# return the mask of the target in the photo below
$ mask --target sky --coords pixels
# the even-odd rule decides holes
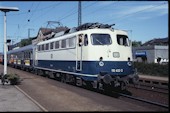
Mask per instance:
[[[82,1],[81,4],[82,10],[81,14],[82,24],[90,22],[97,22],[105,24],[115,24],[114,29],[127,30],[129,37],[132,41],[140,41],[143,43],[152,39],[157,38],[164,38],[168,37],[168,1]],[[28,38],[28,31],[30,31],[30,37],[33,37],[37,36],[38,30],[42,27],[49,28],[53,28],[58,26],[58,24],[48,24],[48,21],[53,21],[60,22],[62,26],[66,26],[70,28],[78,26],[78,1],[0,1],[0,7],[18,7],[20,11],[16,12],[7,12],[7,39],[11,39],[13,43],[17,43],[22,39]],[[0,11],[0,52],[3,52],[4,30],[4,13]]]

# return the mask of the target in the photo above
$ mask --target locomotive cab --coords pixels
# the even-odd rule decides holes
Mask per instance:
[[[89,74],[96,75],[98,79],[97,78],[97,83],[101,84],[100,86],[104,84],[105,85],[113,87],[121,87],[121,89],[125,89],[126,85],[130,82],[135,83],[138,81],[138,76],[136,71],[133,66],[132,60],[132,56],[131,43],[126,32],[124,31],[119,30],[101,29],[93,29],[89,32],[85,33],[78,36],[78,42],[79,46],[77,48],[77,62],[76,64],[79,70],[80,71],[85,74]]]

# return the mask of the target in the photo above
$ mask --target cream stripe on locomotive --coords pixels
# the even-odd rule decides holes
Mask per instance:
[[[72,60],[70,61],[76,60],[76,50],[78,45],[77,44],[77,35],[80,34],[87,34],[88,38],[88,46],[82,46],[82,60],[94,61],[99,60],[100,56],[101,57],[106,61],[127,61],[129,57],[132,62],[132,58],[131,49],[130,45],[126,46],[119,45],[117,41],[117,34],[126,35],[127,35],[127,33],[123,31],[115,30],[113,31],[109,29],[91,29],[89,30],[81,31],[63,36],[54,38],[53,39],[38,43],[36,54],[37,55],[36,60],[69,60],[67,61]],[[109,34],[111,38],[111,44],[109,45],[93,45],[92,42],[91,34]],[[74,41],[75,41],[74,43],[75,45],[71,47],[67,46],[69,45],[69,40],[66,40],[66,47],[64,48],[61,47],[62,41],[63,40],[69,38],[75,38]],[[44,50],[38,51],[38,46],[42,45],[42,43],[45,47],[47,43],[48,45],[49,43],[48,48],[50,50]],[[60,48],[55,49],[55,43],[57,41],[59,41]],[[50,43],[51,43],[54,42],[53,45],[54,46],[53,49],[50,49]],[[119,55],[119,57],[114,57],[113,53],[118,53]]]

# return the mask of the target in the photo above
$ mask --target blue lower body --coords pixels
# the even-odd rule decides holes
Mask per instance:
[[[76,61],[58,61],[42,60],[38,60],[38,64],[37,67],[42,68],[48,69],[52,69],[57,71],[58,70],[70,73],[77,73],[74,75],[82,74],[83,79],[88,80],[94,80],[98,77],[95,75],[99,75],[99,73],[103,72],[108,74],[112,76],[112,77],[117,76],[123,77],[130,74],[133,74],[133,68],[132,66],[128,66],[127,61],[103,61],[104,65],[102,66],[99,65],[99,61],[82,61],[82,69],[81,71],[77,71],[76,68]],[[90,75],[91,76],[86,76],[86,75]],[[118,70],[122,70],[121,71],[117,71]],[[116,71],[112,71],[115,70],[117,70]]]

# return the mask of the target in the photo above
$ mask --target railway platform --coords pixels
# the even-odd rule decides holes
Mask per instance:
[[[155,86],[161,88],[166,88],[167,90],[169,82],[169,78],[167,77],[152,76],[150,75],[139,74],[139,80],[140,84],[147,84],[151,86]]]
[[[10,83],[5,83],[5,85],[2,85],[1,80],[0,78],[0,112],[18,111],[42,111],[39,107],[26,96],[16,88],[17,87],[9,84]]]
[[[143,78],[148,79],[156,80],[167,81],[168,83],[169,79],[168,77],[164,77],[154,76],[149,75],[139,74],[139,76],[141,79],[145,79]]]

